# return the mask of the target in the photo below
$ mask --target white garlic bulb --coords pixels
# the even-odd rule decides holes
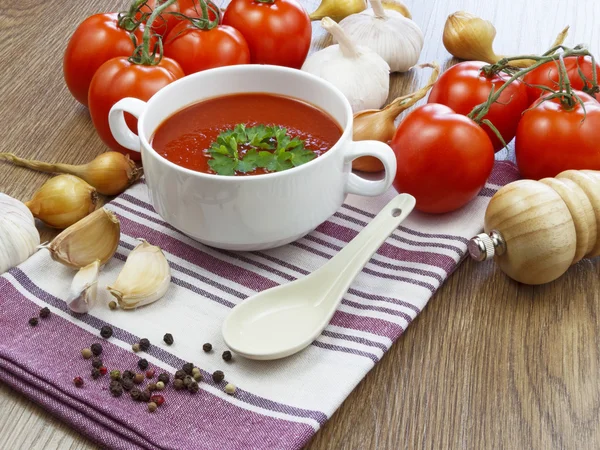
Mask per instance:
[[[386,102],[389,92],[389,66],[375,51],[360,45],[356,45],[332,19],[325,17],[321,22],[322,26],[334,37],[339,44],[330,46],[314,53],[308,57],[302,66],[302,70],[313,74],[330,82],[340,89],[349,101],[354,113],[367,109],[378,109]]]
[[[40,243],[40,237],[35,225],[35,221],[33,216],[29,209],[21,202],[5,194],[0,193],[0,274],[23,262],[33,254]]]
[[[383,58],[389,65],[392,72],[406,72],[417,63],[424,43],[423,33],[415,22],[407,18],[398,11],[387,9],[382,6],[381,0],[370,0],[372,8],[357,14],[351,15],[342,20],[339,24],[349,38],[360,45],[370,48]]]

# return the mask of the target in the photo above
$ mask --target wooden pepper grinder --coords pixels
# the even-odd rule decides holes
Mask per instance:
[[[530,180],[520,180],[504,186],[492,198],[486,211],[484,225],[485,232],[471,239],[468,248],[471,257],[479,262],[494,257],[503,272],[517,281],[533,285],[546,283],[557,279],[573,264],[584,258],[590,258],[600,255],[600,171],[568,170],[552,178],[546,178],[538,181]]]

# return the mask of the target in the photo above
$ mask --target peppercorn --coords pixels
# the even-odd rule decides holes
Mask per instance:
[[[109,309],[114,310],[117,308],[117,303],[114,301],[110,301],[108,305]]]
[[[179,379],[183,380],[184,379],[186,375],[185,371],[181,370],[177,370],[175,374],[175,379]]]
[[[228,383],[225,387],[225,392],[230,395],[233,395],[236,391],[236,387],[232,383]]]
[[[150,341],[146,338],[142,338],[139,342],[140,349],[144,351],[147,351],[150,347]]]
[[[48,317],[50,317],[49,316],[51,312],[49,308],[47,307],[45,307],[41,309],[39,313],[39,317],[44,319]]]
[[[84,383],[84,381],[82,377],[78,376],[73,379],[73,381],[75,386],[78,387],[82,387]]]
[[[133,381],[135,384],[139,384],[143,383],[145,376],[144,378],[144,374],[140,373],[138,373],[134,376]]]
[[[136,374],[129,370],[124,370],[122,374],[122,378],[124,379],[128,378],[129,379],[133,379],[133,378],[135,375]]]
[[[148,402],[150,399],[151,397],[151,393],[147,390],[143,390],[141,394],[140,400],[144,402]]]
[[[182,366],[182,370],[188,375],[191,375],[194,367],[195,366],[191,363],[186,363]]]
[[[132,379],[128,378],[122,380],[121,384],[124,390],[129,391],[134,387],[134,384]]]
[[[141,359],[139,359],[137,364],[138,366],[141,370],[145,370],[148,368],[149,364],[147,360],[143,358]]]
[[[121,386],[121,382],[118,380],[111,380],[109,384],[110,389],[111,388],[118,385],[119,386]]]
[[[199,389],[199,386],[197,382],[196,381],[192,381],[187,387],[188,391],[192,393],[197,393]]]
[[[155,374],[155,370],[154,369],[150,369],[146,371],[146,378],[151,379],[153,378]]]
[[[152,413],[156,411],[157,407],[158,407],[156,403],[152,402],[149,402],[148,405],[148,411]]]
[[[209,343],[205,343],[204,345],[203,343],[203,348],[204,352],[210,352],[212,349],[212,345]]]
[[[212,374],[213,381],[216,383],[219,383],[224,380],[224,374],[222,371],[218,370]]]
[[[165,384],[161,381],[158,381],[156,384],[156,389],[159,390],[159,391],[164,389],[165,388]]]
[[[92,367],[91,375],[93,379],[98,379],[101,375],[99,369],[94,367],[93,369]]]
[[[147,385],[147,389],[151,392],[156,390],[156,383],[150,383]]]
[[[157,406],[161,406],[164,402],[165,401],[163,396],[161,395],[152,395],[150,399],[152,403],[153,401]]]
[[[139,344],[137,343],[136,343],[132,345],[132,350],[136,353],[140,351],[141,349]]]
[[[166,385],[169,383],[170,379],[170,377],[168,373],[161,373],[158,377],[158,381],[160,381],[164,383]]]
[[[222,355],[222,359],[227,362],[231,361],[232,357],[232,353],[229,351],[224,351]]]
[[[101,366],[99,369],[99,371],[101,375],[105,375],[107,372],[107,368],[105,366]]]
[[[175,390],[180,390],[184,388],[184,383],[182,379],[175,379],[173,383],[173,386]]]
[[[112,370],[109,375],[111,379],[112,380],[119,381],[121,378],[121,374],[119,370]]]
[[[94,357],[92,360],[92,367],[97,368],[101,368],[99,367],[103,366],[103,362],[102,359],[98,358],[99,357]]]
[[[92,352],[89,348],[85,348],[81,350],[81,353],[84,359],[88,359],[92,357]]]
[[[200,372],[196,372],[192,375],[194,379],[194,380],[198,382],[202,381],[203,377],[203,376]]]
[[[142,392],[141,390],[135,387],[130,390],[130,395],[133,400],[137,401],[141,400]]]
[[[111,337],[113,333],[113,331],[111,327],[106,325],[101,328],[100,333],[101,337],[107,339]]]
[[[102,353],[103,349],[101,344],[97,343],[95,343],[90,346],[91,350],[94,355],[94,356],[98,356]]]
[[[163,338],[164,342],[168,345],[172,345],[174,342],[174,340],[172,334],[168,333],[166,333]]]
[[[30,326],[34,327],[38,325],[38,318],[36,317],[32,317],[34,318],[30,318],[28,322]]]
[[[123,392],[123,388],[121,384],[117,382],[113,382],[110,386],[110,390],[111,394],[115,397],[119,397],[121,396]]]
[[[185,377],[183,381],[185,386],[187,387],[195,380],[190,376],[189,375]]]

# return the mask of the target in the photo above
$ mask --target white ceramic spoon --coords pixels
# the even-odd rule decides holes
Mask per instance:
[[[245,300],[234,308],[225,320],[222,329],[225,342],[229,348],[238,354],[251,359],[262,360],[271,360],[286,357],[303,349],[314,341],[328,324],[338,306],[353,280],[383,243],[409,214],[415,205],[415,200],[411,195],[401,194],[392,199],[361,232],[336,255],[316,271],[301,279],[263,291]]]

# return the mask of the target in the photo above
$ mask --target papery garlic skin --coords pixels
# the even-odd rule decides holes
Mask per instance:
[[[164,296],[169,287],[171,279],[170,267],[166,258],[160,248],[144,240],[131,251],[114,285],[106,287],[117,300],[121,309],[132,309],[155,302]]]
[[[29,209],[21,202],[5,194],[0,193],[0,274],[20,264],[30,257],[36,250],[40,243],[40,238],[39,233],[35,225],[35,221],[33,216]]]
[[[398,11],[383,8],[380,0],[371,0],[372,8],[360,13],[349,16],[342,20],[339,24],[349,38],[359,45],[368,47],[382,57],[389,65],[392,72],[406,72],[417,63],[424,43],[423,33],[416,23],[406,17]]]
[[[100,261],[96,260],[87,266],[80,269],[74,277],[71,286],[67,303],[68,307],[74,312],[79,313],[86,313],[95,305],[97,294],[97,286],[100,267]]]

